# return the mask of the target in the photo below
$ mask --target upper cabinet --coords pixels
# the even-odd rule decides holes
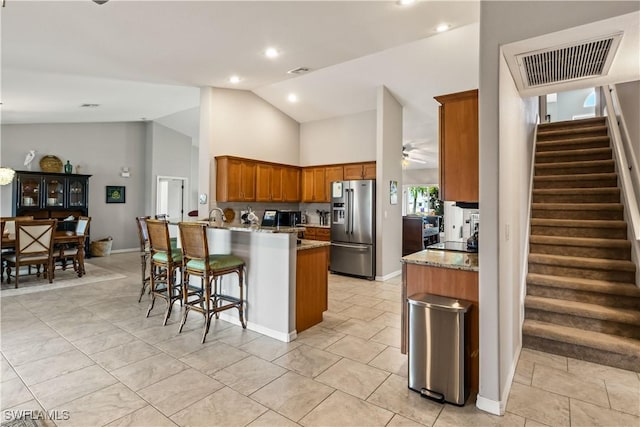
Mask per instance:
[[[256,197],[256,162],[244,159],[235,158],[226,156],[216,157],[216,200],[222,202],[236,202],[255,201]]]
[[[367,162],[365,163],[348,164],[343,166],[344,174],[343,180],[347,180],[372,179],[376,179],[376,162]]]
[[[325,202],[331,202],[331,183],[335,181],[342,181],[344,178],[344,173],[343,166],[327,166],[325,169]]]
[[[300,185],[301,175],[300,168],[296,167],[283,167],[282,176],[282,198],[284,202],[298,202],[301,200],[300,191]]]
[[[277,202],[300,202],[300,171],[298,167],[257,162],[256,166],[256,201],[261,202],[266,202],[270,201]]]
[[[302,169],[302,202],[326,202],[327,195],[325,168],[323,167],[307,167]]]
[[[479,182],[478,118],[478,89],[434,97],[440,103],[439,112],[439,161],[440,179],[439,188],[441,200],[451,201],[478,202]]]

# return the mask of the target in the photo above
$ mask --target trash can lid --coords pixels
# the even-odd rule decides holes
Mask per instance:
[[[457,311],[466,312],[471,307],[472,303],[465,300],[424,293],[414,294],[408,297],[408,303],[414,305],[449,311]]]

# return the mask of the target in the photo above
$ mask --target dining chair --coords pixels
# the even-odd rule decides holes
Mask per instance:
[[[84,249],[87,238],[89,234],[89,228],[91,217],[79,216],[74,231],[77,241],[73,243],[63,243],[59,245],[54,252],[55,260],[56,263],[60,262],[63,270],[65,270],[67,261],[72,260],[74,271],[77,273],[78,277],[82,277],[85,273],[84,260]]]
[[[150,219],[150,216],[140,216],[136,218],[136,224],[138,232],[140,248],[141,268],[141,289],[138,302],[140,303],[145,291],[150,283],[150,275],[147,273],[150,255],[150,249],[147,225],[146,220]]]
[[[239,319],[243,328],[246,328],[246,322],[244,318],[244,305],[243,290],[245,262],[240,258],[231,254],[209,254],[207,235],[207,224],[188,222],[180,222],[179,227],[181,244],[183,256],[183,264],[182,279],[183,283],[189,283],[192,276],[199,277],[202,283],[203,293],[199,298],[189,300],[188,289],[184,286],[183,291],[184,310],[179,330],[181,332],[190,310],[194,310],[204,315],[205,323],[201,342],[204,343],[210,327],[211,320],[214,315],[218,318],[219,312],[237,307],[239,314]],[[233,273],[238,274],[239,293],[238,297],[222,293],[221,278],[225,275]]]
[[[182,305],[182,290],[181,285],[177,283],[176,276],[177,269],[182,267],[182,251],[178,248],[172,246],[169,233],[168,222],[160,220],[147,219],[146,223],[148,234],[150,249],[150,287],[151,299],[146,316],[147,318],[154,306],[156,298],[161,298],[165,300],[167,304],[163,325],[166,325],[171,313],[174,302],[180,301]]]
[[[57,219],[50,219],[47,220],[16,221],[15,253],[6,257],[8,278],[6,283],[10,283],[11,271],[11,267],[15,267],[15,288],[19,288],[20,266],[45,265],[44,275],[48,278],[50,284],[53,280],[53,238],[57,223]]]
[[[2,247],[1,251],[2,259],[0,263],[0,282],[3,280],[6,263],[5,257],[12,254],[15,254],[15,221],[22,221],[33,220],[34,216],[19,216],[17,217],[0,217],[0,222],[2,229],[2,233],[0,239],[2,243]],[[14,242],[6,242],[11,240]]]

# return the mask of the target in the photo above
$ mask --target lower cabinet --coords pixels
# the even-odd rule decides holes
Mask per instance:
[[[298,333],[323,321],[323,312],[328,309],[328,271],[329,249],[328,245],[323,247],[300,250],[297,251],[296,271],[296,331]]]
[[[306,230],[304,233],[304,238],[309,240],[330,241],[330,229],[328,228],[321,227],[305,226]]]

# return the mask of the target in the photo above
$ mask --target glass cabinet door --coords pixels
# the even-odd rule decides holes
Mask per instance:
[[[86,207],[86,179],[69,178],[69,203],[68,207]]]
[[[19,194],[18,203],[20,207],[39,207],[40,203],[41,185],[41,181],[40,177],[24,177],[18,183],[19,187],[18,188]]]
[[[64,207],[64,179],[59,178],[55,177],[45,177],[44,180],[45,189],[46,195],[45,193],[44,203],[46,207]]]

